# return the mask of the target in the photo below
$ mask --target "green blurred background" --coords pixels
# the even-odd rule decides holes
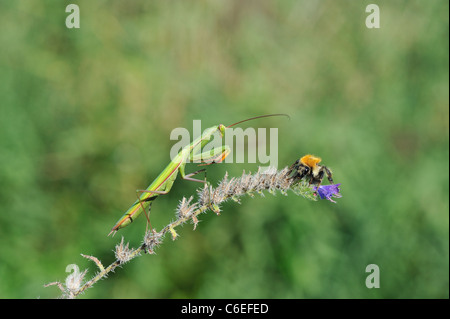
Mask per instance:
[[[336,204],[326,201],[311,202],[293,194],[242,199],[242,204],[226,203],[219,218],[212,213],[201,215],[196,232],[189,223],[179,229],[180,238],[173,242],[168,236],[155,255],[138,257],[86,292],[81,298],[449,298],[449,180],[448,1],[64,1],[0,1],[0,298],[51,298],[59,296],[57,287],[43,288],[44,283],[65,279],[68,263],[89,269],[88,277],[96,272],[95,265],[79,255],[95,255],[106,265],[114,260],[113,248],[123,235],[134,247],[140,244],[146,223],[143,217],[111,239],[105,235],[135,199],[135,190],[145,188],[169,162],[170,132],[177,127],[192,129],[193,119],[201,119],[203,129],[221,123],[228,125],[245,118],[270,113],[288,113],[292,119],[270,118],[247,123],[241,127],[278,127],[278,164],[281,169],[306,153],[318,154],[334,172],[335,181],[342,184],[342,197]],[[172,219],[180,197],[194,194],[198,184],[179,180],[170,194],[155,201],[152,212],[153,226],[159,229]],[[208,167],[208,178],[215,184],[227,171],[234,176],[245,170],[255,170],[258,164],[223,164]],[[381,11],[381,29],[367,29],[365,24],[367,4],[377,2]],[[81,29],[66,29],[66,4],[80,5]],[[380,289],[366,289],[366,265],[374,263],[380,267]],[[199,168],[190,163],[188,173]]]

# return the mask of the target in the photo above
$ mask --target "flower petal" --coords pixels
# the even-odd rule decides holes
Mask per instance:
[[[331,198],[341,198],[342,196],[340,192],[339,186],[342,184],[332,184],[330,185],[322,185],[317,188],[315,185],[314,190],[317,191],[321,199],[326,199],[334,203],[337,203]]]

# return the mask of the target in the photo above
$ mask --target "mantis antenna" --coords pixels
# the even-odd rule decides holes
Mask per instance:
[[[270,117],[279,116],[286,116],[290,121],[290,116],[288,114],[284,114],[280,113],[279,114],[275,114],[263,115],[254,117],[239,121],[235,123],[228,126],[226,127],[229,128],[235,125],[248,121],[260,118]]]

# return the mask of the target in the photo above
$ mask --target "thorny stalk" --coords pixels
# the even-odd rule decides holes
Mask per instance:
[[[115,248],[115,261],[105,268],[99,260],[93,256],[81,255],[93,261],[100,270],[90,281],[82,282],[87,272],[75,272],[67,277],[65,286],[59,282],[50,283],[44,286],[57,285],[62,292],[62,298],[75,298],[113,271],[118,267],[145,253],[154,254],[155,248],[161,244],[165,235],[169,232],[173,240],[178,237],[175,228],[191,220],[195,230],[198,223],[198,215],[210,210],[219,215],[221,211],[220,205],[230,199],[239,202],[243,194],[253,197],[256,192],[264,197],[263,190],[273,194],[278,191],[287,196],[288,189],[310,200],[317,200],[313,188],[309,186],[307,182],[293,178],[290,169],[286,168],[278,171],[274,170],[261,172],[260,168],[257,173],[253,174],[243,172],[242,176],[229,179],[227,172],[216,188],[208,184],[197,190],[198,201],[192,203],[193,197],[181,199],[176,211],[176,220],[170,223],[158,232],[154,230],[147,231],[144,236],[143,241],[138,248],[129,248],[129,244],[124,244],[124,237]]]

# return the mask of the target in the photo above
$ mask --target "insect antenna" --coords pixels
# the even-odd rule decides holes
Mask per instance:
[[[283,114],[279,113],[281,114],[271,114],[258,116],[254,117],[239,121],[228,126],[225,128],[229,128],[236,125],[244,122],[249,121],[260,118],[270,117],[277,116],[286,116],[290,121],[290,116],[287,114]]]

